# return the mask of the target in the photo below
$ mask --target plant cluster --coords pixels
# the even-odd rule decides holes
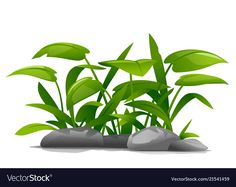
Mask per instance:
[[[72,127],[72,128],[85,126],[99,130],[102,134],[107,133],[110,135],[121,134],[130,134],[134,131],[140,130],[149,126],[156,126],[173,131],[172,123],[184,106],[195,98],[208,107],[212,108],[211,104],[205,97],[198,93],[188,93],[178,100],[178,95],[185,86],[197,86],[205,84],[226,84],[226,82],[220,78],[214,76],[202,74],[186,74],[181,76],[175,83],[176,87],[172,88],[168,86],[167,76],[170,70],[180,73],[198,70],[220,63],[227,63],[224,59],[212,53],[201,50],[183,50],[172,53],[163,60],[159,52],[157,44],[151,35],[149,35],[150,59],[128,60],[126,58],[132,46],[132,44],[125,49],[116,60],[103,61],[96,65],[91,65],[86,55],[90,52],[87,48],[76,44],[68,43],[56,43],[45,46],[34,55],[33,59],[41,57],[45,55],[48,57],[54,57],[77,61],[78,65],[72,68],[68,73],[66,79],[65,88],[66,98],[62,98],[60,86],[57,81],[56,71],[49,67],[43,66],[30,66],[14,71],[11,75],[28,75],[42,79],[54,83],[59,95],[60,101],[57,103],[43,85],[39,81],[38,86],[38,91],[43,103],[28,104],[28,106],[40,109],[48,112],[54,115],[55,119],[46,121],[46,124],[38,123],[33,123],[25,126],[17,131],[16,135],[24,135],[43,130],[52,130]],[[119,71],[124,71],[129,75],[130,79],[126,82],[121,83],[113,88],[113,94],[109,93],[108,88],[112,80],[116,79],[115,75]],[[198,135],[187,131],[191,121],[184,126],[180,134],[181,139],[192,137],[198,137]],[[143,79],[136,80],[133,76],[143,77],[150,69],[154,70],[155,79],[151,81]],[[109,70],[103,82],[99,79],[96,72],[105,70]],[[80,75],[86,68],[91,71],[91,77],[81,77]],[[76,112],[74,106],[86,99],[86,101]],[[125,111],[118,111],[118,105],[124,104],[126,108]],[[89,100],[93,94],[97,94],[97,100]],[[149,99],[143,100],[139,98],[144,95],[147,95]],[[143,121],[140,121],[140,116],[144,116]],[[99,113],[98,112],[98,107],[102,107]]]

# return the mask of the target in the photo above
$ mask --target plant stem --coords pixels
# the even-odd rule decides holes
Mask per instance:
[[[130,75],[130,83],[131,93],[131,97],[133,94],[133,79],[132,74],[128,74]],[[133,112],[135,112],[135,108],[133,107],[132,106]],[[134,99],[132,99],[132,102],[134,102]]]
[[[64,112],[63,102],[61,93],[60,88],[57,81],[55,83],[59,94],[61,107],[62,112]]]
[[[72,118],[72,122],[74,127],[78,127],[78,126],[75,121],[74,112],[74,108],[73,107],[69,110],[70,114],[71,118]]]
[[[169,114],[171,110],[177,98],[177,97],[182,89],[183,87],[184,86],[180,86],[175,95],[171,103],[168,111]]]
[[[172,64],[170,64],[165,72],[165,78],[166,76],[167,75],[169,71],[172,66]]]

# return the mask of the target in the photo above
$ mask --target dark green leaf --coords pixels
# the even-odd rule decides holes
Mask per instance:
[[[41,98],[45,104],[53,106],[57,108],[58,108],[57,104],[55,102],[48,92],[43,86],[41,83],[38,83],[38,91]]]
[[[173,71],[178,72],[185,72],[197,70],[209,67],[210,66],[220,63],[226,63],[226,61],[222,58],[212,53],[206,51],[198,50],[182,50],[171,54],[165,59],[165,63],[171,63],[173,66]]]
[[[191,74],[187,75],[181,76],[179,80],[177,80],[175,84],[177,85],[184,86],[194,86],[206,84],[226,84],[228,83],[223,80],[223,79],[213,76],[201,74]]]
[[[76,120],[77,122],[81,122],[85,121],[87,123],[92,120],[95,119],[96,112],[98,107],[103,105],[99,102],[93,101],[85,103],[83,106],[81,106],[76,116]]]
[[[110,127],[106,126],[106,129],[109,135],[115,135],[115,134],[111,129]]]
[[[16,135],[25,135],[33,133],[38,131],[45,130],[55,130],[57,129],[53,127],[45,124],[36,123],[32,123],[32,124],[27,125],[23,127],[16,132]]]
[[[95,80],[91,80],[93,79],[90,77],[85,77],[75,82],[71,87],[68,93],[67,98],[67,108],[69,109],[74,105],[80,101],[87,98],[92,95],[96,93],[101,90],[102,86],[102,85],[99,81]]]
[[[44,55],[47,55],[47,57],[54,57],[67,59],[72,60],[81,60],[85,59],[86,55],[86,54],[90,52],[88,49],[82,46],[76,44],[70,43],[66,43],[62,42],[60,43],[54,43],[46,46],[40,50],[35,54],[33,58],[38,58]]]
[[[78,65],[78,67],[86,68],[91,69],[100,70],[104,70],[105,68],[101,66],[95,65],[85,64],[81,64],[83,65]]]
[[[76,81],[81,72],[85,69],[84,68],[76,66],[77,67],[73,67],[69,72],[67,75],[66,82],[66,94],[68,94],[68,92],[71,87]]]
[[[59,119],[66,122],[71,125],[73,126],[72,120],[71,119],[68,115],[61,111],[59,109],[49,105],[41,104],[27,104],[27,106],[38,108],[46,111],[52,114],[58,118]]]
[[[111,81],[114,77],[118,70],[118,68],[114,67],[112,67],[109,71],[103,83],[103,88],[106,89],[107,89],[107,88]],[[120,55],[117,60],[124,60],[128,54],[133,44],[132,44],[128,46]],[[102,96],[102,92],[100,92],[97,100],[99,102],[101,100]]]
[[[207,106],[211,108],[213,108],[209,101],[206,98],[199,94],[195,93],[191,93],[184,95],[180,100],[176,106],[171,116],[171,121],[175,120],[174,119],[184,106],[192,100],[194,99],[198,99],[201,102]]]
[[[55,126],[59,128],[59,129],[66,128],[67,128],[66,124],[64,127],[64,123],[62,124],[63,123],[59,121],[49,120],[50,121],[46,121],[46,122]],[[63,126],[63,127],[62,128],[62,126]]]
[[[139,76],[144,76],[149,70],[152,66],[152,65],[156,63],[156,61],[154,60],[146,59],[143,59],[134,61],[130,60],[115,60],[100,62],[98,63],[105,66],[114,67],[121,69],[126,72],[130,74],[136,75]]]
[[[116,117],[108,115],[102,115],[104,116],[99,116],[99,117],[87,123],[86,126],[91,127],[93,127],[94,126],[96,130],[97,125],[98,126],[102,126],[101,127],[105,125],[106,123],[115,119],[117,119]]]
[[[27,75],[39,78],[45,80],[54,82],[58,79],[57,78],[55,75],[56,73],[57,72],[52,69],[48,67],[44,66],[27,66],[29,67],[25,67],[17,70],[10,74],[9,76],[16,75]]]

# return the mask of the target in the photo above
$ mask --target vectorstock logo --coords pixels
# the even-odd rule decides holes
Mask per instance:
[[[47,174],[45,175],[38,175],[34,174],[26,175],[17,175],[17,176],[10,174],[12,175],[8,175],[7,173],[7,178],[9,182],[50,182],[52,177],[52,174],[48,175]]]

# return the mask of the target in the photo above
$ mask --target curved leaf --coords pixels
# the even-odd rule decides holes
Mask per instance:
[[[103,88],[106,89],[110,83],[111,81],[114,77],[118,70],[118,68],[114,67],[112,67],[108,73],[103,83]],[[124,60],[128,54],[133,44],[132,44],[128,46],[120,55],[117,59],[118,60]],[[101,100],[102,96],[102,92],[100,92],[97,100],[99,102]]]
[[[139,101],[135,101],[125,104],[125,105],[137,108],[143,110],[147,112],[155,115],[159,117],[164,121],[169,123],[169,119],[168,117],[161,107],[148,101],[141,100]]]
[[[100,70],[104,70],[105,68],[101,66],[88,64],[81,64],[83,65],[78,65],[78,67],[86,68],[91,69]]]
[[[83,106],[81,106],[76,116],[76,121],[79,122],[83,122],[85,121],[87,123],[92,120],[95,119],[95,115],[98,107],[103,105],[99,102],[93,101],[85,103]]]
[[[87,53],[91,52],[86,48],[82,46],[76,44],[70,43],[60,42],[62,43],[54,43],[46,46],[39,50],[33,57],[33,59],[36,58],[38,58],[44,55],[47,55],[47,57],[54,57],[67,59],[72,60],[81,60],[85,59]]]
[[[67,98],[67,108],[69,109],[74,105],[80,101],[87,98],[92,95],[96,93],[101,90],[102,86],[102,85],[99,81],[95,80],[91,80],[93,79],[90,77],[85,77],[75,82],[71,87],[68,93]]]
[[[182,50],[171,54],[165,59],[165,63],[172,63],[173,67],[173,71],[178,72],[185,72],[197,70],[209,67],[210,66],[220,63],[226,63],[226,61],[222,58],[212,53],[206,51],[200,50]]]
[[[139,76],[144,76],[149,70],[156,61],[154,60],[146,59],[143,59],[134,61],[130,60],[115,60],[100,62],[98,63],[105,66],[114,67],[121,69],[126,72],[130,74],[136,75]]]
[[[71,87],[76,81],[81,72],[85,69],[82,67],[81,67],[76,66],[72,68],[67,75],[66,80],[66,94],[68,94],[68,92]]]
[[[103,127],[106,123],[115,119],[117,119],[116,117],[108,115],[102,115],[104,116],[99,116],[99,117],[93,120],[88,122],[87,124],[86,122],[86,126],[90,127],[94,127],[96,129],[97,126],[99,126]]]
[[[47,91],[39,81],[38,86],[38,91],[41,98],[45,104],[53,106],[57,108],[58,108],[57,104],[55,102],[48,92]]]
[[[60,129],[67,128],[66,123],[64,126],[64,121],[62,125],[62,121],[61,123],[59,119],[59,121],[49,120],[47,121],[46,122],[55,126],[59,128]]]
[[[43,104],[39,104],[35,103],[37,104],[27,104],[27,106],[38,108],[46,111],[52,114],[58,118],[59,119],[66,122],[72,126],[73,126],[72,120],[71,119],[68,115],[56,108],[52,106]]]
[[[25,67],[17,70],[10,74],[9,76],[16,75],[27,75],[39,78],[45,80],[55,82],[57,79],[56,75],[55,77],[56,71],[46,66],[27,66],[29,67]]]
[[[181,110],[184,106],[192,100],[195,99],[197,99],[204,104],[210,108],[213,108],[209,101],[206,98],[199,94],[195,93],[191,93],[184,95],[180,100],[176,106],[171,116],[171,121],[173,121],[173,120]]]
[[[179,136],[181,140],[182,139],[183,139],[191,137],[200,137],[196,134],[187,132],[186,131],[191,123],[193,121],[191,120],[190,120],[185,127],[184,127]]]
[[[45,124],[36,123],[32,123],[32,124],[27,125],[23,127],[16,132],[16,135],[25,135],[33,133],[38,131],[45,130],[55,130],[57,129],[53,127]]]
[[[175,84],[177,85],[184,86],[194,86],[206,84],[227,84],[227,82],[222,79],[218,77],[208,75],[200,74],[191,74],[187,75],[181,76],[179,80],[177,80]]]

